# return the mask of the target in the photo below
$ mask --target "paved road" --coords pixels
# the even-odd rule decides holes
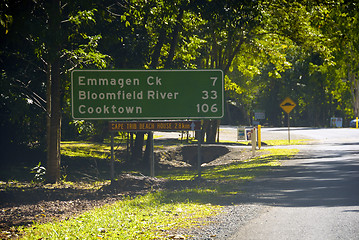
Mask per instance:
[[[359,129],[328,129],[294,128],[290,130],[293,138],[308,138],[317,140],[313,145],[298,146],[300,153],[296,158],[286,161],[283,166],[265,177],[259,178],[245,186],[243,190],[248,194],[248,203],[253,203],[265,206],[265,211],[256,218],[240,228],[229,239],[235,240],[246,239],[264,239],[268,240],[295,239],[359,239]],[[263,136],[280,136],[285,137],[287,133],[285,128],[263,129]]]

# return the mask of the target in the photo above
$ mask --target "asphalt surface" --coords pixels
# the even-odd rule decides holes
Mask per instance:
[[[300,149],[300,153],[293,159],[283,162],[283,166],[264,177],[259,178],[243,186],[243,190],[249,196],[243,204],[253,204],[263,207],[263,211],[245,224],[241,224],[234,232],[227,235],[224,239],[240,240],[245,239],[264,239],[268,240],[293,239],[359,239],[359,129],[329,129],[295,128],[291,130],[292,138],[303,138],[317,140],[310,145],[293,146]],[[263,135],[276,137],[284,138],[287,129],[281,128],[264,129]]]
[[[325,240],[338,239],[359,240],[359,129],[340,128],[332,129],[306,128],[290,128],[290,139],[311,139],[310,144],[304,145],[276,146],[275,148],[295,148],[300,150],[299,154],[293,158],[282,162],[282,166],[253,181],[246,182],[238,188],[242,193],[235,204],[224,207],[224,213],[211,219],[212,223],[192,231],[190,239],[203,240],[213,239],[224,240],[280,240],[284,239],[293,240],[321,239]],[[262,128],[262,140],[288,140],[288,128]],[[223,126],[220,129],[220,140],[237,141],[237,127]],[[177,137],[179,133],[166,133]],[[269,146],[262,146],[263,150]]]

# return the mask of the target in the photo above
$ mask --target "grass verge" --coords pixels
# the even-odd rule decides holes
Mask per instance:
[[[221,208],[218,206],[200,204],[187,201],[188,202],[167,201],[165,192],[158,192],[137,197],[134,199],[127,199],[108,206],[95,209],[70,220],[39,225],[34,225],[33,227],[23,230],[24,234],[23,239],[167,239],[167,235],[169,230],[173,231],[179,228],[186,228],[195,225],[199,219],[217,212]]]
[[[309,144],[309,143],[314,140],[306,139],[299,139],[295,140],[290,140],[290,142],[287,140],[268,140],[264,141],[264,143],[270,146],[274,146],[289,145],[305,145]]]
[[[190,228],[204,224],[206,217],[219,214],[223,205],[240,203],[240,184],[244,181],[252,179],[271,169],[281,166],[279,160],[290,158],[299,151],[295,149],[268,149],[266,154],[259,157],[228,165],[206,168],[202,171],[202,180],[192,181],[195,172],[184,170],[160,172],[161,177],[176,180],[184,185],[176,190],[167,190],[148,194],[131,199],[125,199],[114,204],[95,209],[73,218],[62,221],[56,221],[44,224],[35,224],[31,227],[22,229],[22,239],[167,239],[179,229]]]

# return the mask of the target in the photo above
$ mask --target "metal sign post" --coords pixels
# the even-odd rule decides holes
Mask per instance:
[[[150,131],[148,134],[148,138],[150,139],[148,139],[150,142],[150,157],[149,155],[150,159],[150,175],[151,177],[155,177],[155,171],[154,154],[154,146],[153,135],[153,131]]]
[[[296,105],[296,104],[291,98],[287,97],[286,97],[284,101],[280,104],[280,107],[287,113],[288,121],[288,141],[290,144],[290,115],[289,115],[292,110],[293,110]]]
[[[111,156],[110,171],[111,181],[115,180],[114,179],[114,134],[115,133],[111,132]]]
[[[288,121],[288,125],[287,123],[288,127],[288,141],[290,145],[290,113],[288,113],[287,115]]]
[[[197,165],[198,174],[198,178],[201,178],[201,166],[202,158],[201,151],[202,135],[202,131],[199,131],[198,138],[199,136],[198,141],[198,145],[197,158],[198,162],[197,160],[198,167]]]
[[[256,145],[256,128],[254,127],[251,131],[251,136],[252,152],[252,157],[256,156],[255,155]]]

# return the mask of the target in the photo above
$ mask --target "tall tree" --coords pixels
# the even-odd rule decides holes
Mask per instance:
[[[320,9],[320,14],[318,14],[317,27],[320,28],[323,34],[332,40],[329,45],[333,50],[336,64],[332,67],[341,69],[340,73],[347,76],[340,76],[346,80],[351,90],[353,112],[354,116],[359,116],[359,37],[359,31],[357,26],[359,25],[359,6],[357,1],[335,1],[329,4],[323,4]]]
[[[49,70],[47,84],[47,108],[48,121],[47,128],[47,162],[46,181],[53,183],[60,179],[60,169],[61,155],[60,151],[61,133],[61,117],[62,113],[61,104],[61,81],[60,77],[61,45],[62,34],[61,27],[61,11],[60,0],[52,0],[45,3],[45,8],[47,9],[48,17],[48,35],[47,39],[48,47],[48,66],[47,70]]]
[[[47,171],[46,178],[48,182],[56,182],[60,176],[60,163],[61,119],[63,103],[64,91],[68,85],[68,71],[74,67],[86,65],[95,65],[102,68],[106,63],[105,56],[96,50],[100,36],[94,37],[83,32],[89,29],[79,27],[84,23],[93,22],[93,9],[81,11],[77,5],[70,2],[60,2],[59,0],[41,1],[20,0],[9,2],[3,10],[7,16],[12,16],[12,24],[6,28],[6,34],[2,36],[1,62],[3,66],[3,80],[10,81],[10,87],[18,85],[22,87],[16,89],[16,94],[22,96],[27,106],[34,105],[44,111],[47,118]],[[18,67],[17,71],[12,70],[9,60],[15,62]],[[29,89],[33,82],[37,82],[36,88]],[[36,71],[28,72],[28,66],[32,66]],[[23,71],[27,74],[17,74]],[[37,122],[38,118],[32,118]],[[62,28],[65,23],[66,29]],[[38,76],[34,75],[39,72]]]

